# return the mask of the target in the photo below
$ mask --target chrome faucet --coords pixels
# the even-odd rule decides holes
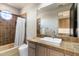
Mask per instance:
[[[56,34],[55,30],[51,32],[53,33],[52,37],[55,38],[57,37]]]

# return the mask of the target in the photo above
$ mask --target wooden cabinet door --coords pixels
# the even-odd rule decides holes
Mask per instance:
[[[35,56],[35,48],[36,50],[35,44],[31,43],[28,42],[28,55],[31,56]]]
[[[28,43],[29,47],[28,48],[28,55],[31,56],[36,56],[34,55],[39,56],[64,56],[64,53],[62,52],[57,51],[54,49],[50,49],[41,45],[37,44],[36,46],[34,43]]]
[[[69,52],[66,52],[65,50],[64,55],[67,56],[75,56],[75,55]]]
[[[52,49],[50,49],[49,54],[51,56],[64,56],[64,53],[57,51],[56,51]]]
[[[28,55],[31,56],[35,56],[35,50],[36,49],[30,48],[28,50]]]
[[[46,55],[45,50],[46,48],[42,46],[38,45],[37,44],[36,51],[36,55],[39,56],[45,56]]]
[[[36,51],[36,55],[39,56],[64,56],[64,53],[58,51],[52,50],[54,49],[49,49],[49,48],[38,45],[37,44]]]

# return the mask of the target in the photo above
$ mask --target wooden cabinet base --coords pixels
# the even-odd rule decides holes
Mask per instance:
[[[35,45],[34,43],[30,42],[29,42],[28,46],[29,44],[28,52],[29,56],[64,56],[64,53],[57,51],[56,51],[52,49],[50,49],[41,45],[37,44]]]
[[[29,47],[28,48],[29,52],[28,50],[29,56],[78,56],[79,54],[73,53],[73,52],[62,49],[58,48],[52,46],[52,47],[39,43],[31,42],[28,43]]]

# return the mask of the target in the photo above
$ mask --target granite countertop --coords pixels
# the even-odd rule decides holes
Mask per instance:
[[[79,55],[79,43],[73,42],[71,42],[63,41],[60,46],[56,46],[52,44],[52,42],[45,41],[40,39],[41,38],[35,37],[37,38],[29,39],[27,40],[35,43],[38,43],[49,46],[53,47],[67,51],[71,52],[75,54]]]

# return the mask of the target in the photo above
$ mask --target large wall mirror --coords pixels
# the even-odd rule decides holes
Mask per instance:
[[[60,3],[62,4],[57,3],[56,4],[52,4],[46,7],[42,8],[39,10],[38,11],[38,16],[39,16],[37,20],[37,36],[50,36],[55,37],[59,35],[68,36],[72,36],[77,37],[77,4],[73,3],[75,4],[71,3],[62,3],[64,4]]]
[[[58,27],[58,33],[61,35],[65,35],[69,36],[70,34],[70,10],[64,10],[66,11],[58,12],[58,16],[59,22],[58,20],[59,26],[58,25],[59,29]]]

